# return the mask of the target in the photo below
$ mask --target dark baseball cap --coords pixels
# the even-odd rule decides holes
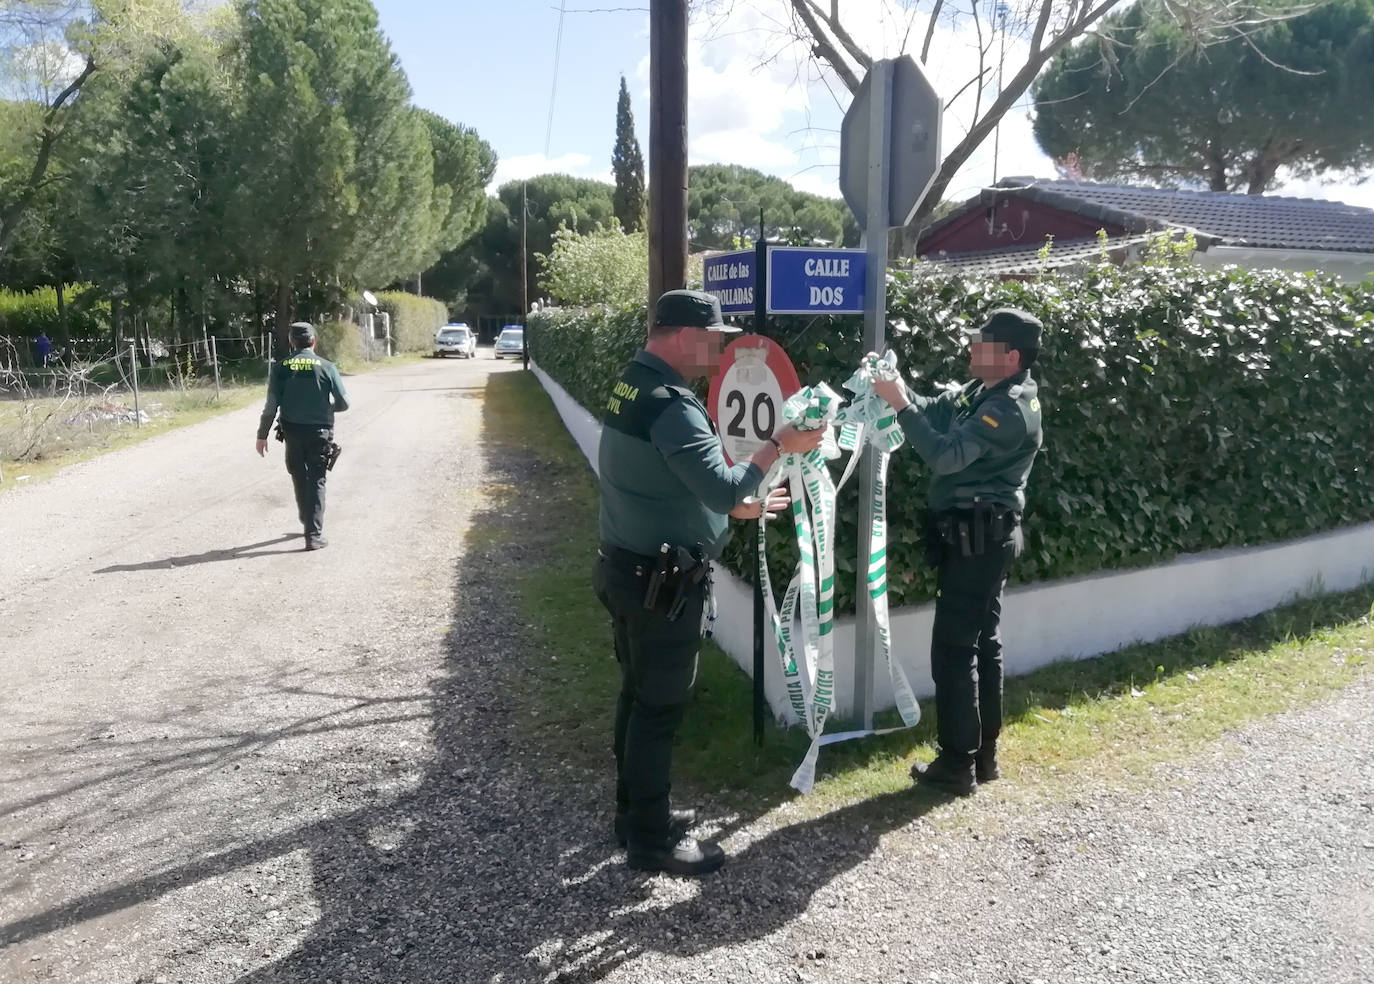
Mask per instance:
[[[716,296],[705,292],[692,290],[673,290],[662,293],[655,306],[654,327],[694,327],[726,333],[736,333],[743,329],[725,325],[723,321],[719,301]]]
[[[981,327],[969,330],[981,341],[1005,343],[1013,350],[1038,350],[1041,344],[1042,322],[1024,310],[1013,308],[1000,308],[990,312]]]
[[[305,322],[297,322],[290,325],[290,338],[293,343],[301,345],[307,345],[316,341],[316,335],[312,324]]]

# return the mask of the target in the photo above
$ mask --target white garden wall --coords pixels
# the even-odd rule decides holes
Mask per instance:
[[[1199,626],[1223,624],[1256,614],[1303,595],[1351,589],[1374,578],[1374,522],[1270,546],[1221,550],[1182,557],[1156,567],[1116,571],[1010,589],[1004,597],[1003,632],[1007,675],[1019,675],[1058,660],[1087,658],[1137,642],[1157,640]],[[752,670],[752,595],[750,587],[717,565],[715,579],[719,614],[715,640],[749,674]],[[892,611],[894,655],[903,662],[919,697],[933,694],[928,657],[932,604]],[[531,367],[549,394],[569,430],[595,471],[600,423],[532,362]],[[853,680],[854,618],[838,618],[835,637],[838,714],[846,717],[854,707]],[[775,659],[768,661],[764,687],[771,705],[780,716],[789,717],[779,669]],[[893,707],[892,683],[880,672],[874,686],[875,710]]]

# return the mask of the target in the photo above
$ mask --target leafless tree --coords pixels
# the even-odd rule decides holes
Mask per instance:
[[[1103,16],[1127,3],[1123,0],[880,0],[893,23],[905,24],[900,50],[926,65],[940,38],[956,31],[970,31],[974,39],[968,79],[946,96],[946,111],[958,106],[971,121],[963,135],[947,150],[936,179],[911,225],[918,230],[940,203],[951,180],[1007,114],[1023,98],[1038,73],[1053,56],[1076,39],[1092,34]],[[853,93],[874,61],[874,54],[860,46],[844,13],[854,7],[839,0],[771,0],[787,7],[790,37],[807,45],[813,58]],[[1320,2],[1259,3],[1254,0],[1157,0],[1199,48],[1240,37],[1250,38],[1262,25],[1307,13]],[[1007,39],[1013,40],[1014,62],[1001,63]],[[717,0],[726,7],[734,0]]]

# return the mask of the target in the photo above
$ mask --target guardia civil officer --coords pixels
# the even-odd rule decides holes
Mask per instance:
[[[998,779],[997,744],[1002,722],[1003,661],[999,628],[1002,594],[1010,566],[1024,547],[1021,525],[1028,477],[1042,441],[1041,407],[1030,368],[1039,353],[1042,324],[1029,313],[1011,308],[993,310],[971,340],[970,366],[975,379],[960,388],[930,399],[911,395],[899,380],[875,382],[875,390],[892,405],[908,442],[931,468],[926,536],[929,558],[937,568],[938,588],[931,647],[931,668],[935,685],[939,755],[928,765],[918,764],[911,772],[917,784],[960,795],[972,794],[977,783]]]
[[[256,450],[261,457],[266,453],[268,433],[280,409],[279,437],[285,441],[286,466],[292,478],[300,521],[304,528],[306,550],[322,549],[327,543],[322,530],[325,505],[326,476],[333,445],[334,414],[348,409],[347,396],[336,365],[315,353],[315,331],[309,323],[300,322],[290,325],[290,337],[294,350],[291,355],[274,366],[269,381],[266,402],[257,431]]]
[[[617,768],[615,834],[628,849],[628,865],[635,869],[697,876],[716,870],[725,858],[720,846],[685,836],[696,815],[670,809],[671,744],[694,685],[709,596],[709,561],[718,557],[729,536],[728,516],[756,519],[764,506],[774,512],[788,503],[781,491],[760,502],[751,496],[781,452],[805,452],[819,445],[822,433],[783,426],[747,461],[729,467],[710,417],[687,383],[718,368],[727,333],[716,297],[698,291],[674,290],[659,297],[647,343],[631,360],[609,397],[599,451],[600,545],[592,577],[596,595],[612,616],[615,651],[622,672],[614,722],[613,747]]]

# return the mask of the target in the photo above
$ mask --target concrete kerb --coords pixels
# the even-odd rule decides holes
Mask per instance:
[[[1110,571],[1009,589],[1004,598],[1003,625],[1009,643],[1004,657],[1007,675],[1021,675],[1057,661],[1091,658],[1132,644],[1159,640],[1198,627],[1219,625],[1250,617],[1298,598],[1353,589],[1374,579],[1369,559],[1374,556],[1374,523],[1369,523],[1262,547],[1223,549],[1180,557],[1158,566],[1122,571]],[[752,589],[718,565],[715,574],[718,613],[714,640],[748,674],[752,668]],[[893,653],[906,667],[918,697],[934,693],[929,670],[929,642],[934,605],[926,604],[892,611]],[[530,367],[553,401],[568,430],[595,472],[601,424],[532,360]],[[835,620],[836,713],[843,717],[852,713],[855,619],[851,615]],[[766,661],[765,693],[778,719],[793,723],[776,658]],[[881,672],[875,682],[875,710],[894,707],[891,681]]]

